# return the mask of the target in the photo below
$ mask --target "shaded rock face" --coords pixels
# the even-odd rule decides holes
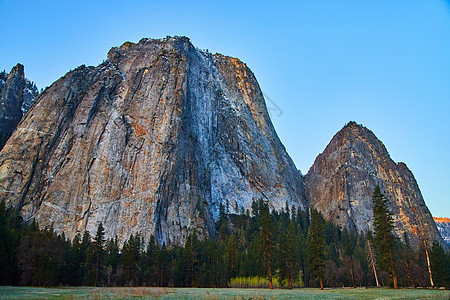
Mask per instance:
[[[122,243],[131,234],[142,233],[146,239],[153,233],[160,243],[182,244],[189,233],[196,231],[200,236],[215,235],[214,221],[218,218],[219,204],[228,201],[232,211],[250,208],[252,200],[265,199],[276,210],[291,205],[305,208],[305,192],[302,178],[277,136],[269,118],[262,94],[255,77],[246,65],[234,58],[202,52],[194,48],[187,38],[168,38],[160,40],[143,39],[137,44],[127,42],[119,48],[112,48],[108,54],[108,60],[97,67],[81,67],[68,73],[40,95],[0,154],[0,197],[10,205],[19,207],[25,219],[36,218],[41,226],[53,223],[56,230],[72,237],[78,232],[89,230],[93,235],[99,222],[103,222],[107,237],[118,236]]]
[[[433,218],[440,233],[442,237],[449,247],[450,245],[450,218],[443,218],[435,217]]]
[[[379,185],[389,202],[389,208],[393,215],[396,235],[404,240],[405,234],[413,246],[422,243],[421,236],[443,243],[432,217],[424,201],[414,176],[404,163],[395,163],[390,157],[385,147],[370,130],[354,122],[350,122],[334,136],[324,151],[316,159],[306,176],[305,181],[311,205],[323,213],[324,217],[334,223],[353,230],[364,231],[373,230],[372,201],[372,194],[375,186]]]
[[[23,90],[25,86],[24,69],[23,65],[17,64],[10,72],[5,82],[1,84],[0,89],[0,149],[2,149],[4,145],[22,118],[22,111],[21,109],[23,101]]]
[[[23,115],[31,106],[39,93],[35,84],[24,77],[24,66],[18,63],[11,71],[9,74],[4,71],[0,73],[0,150],[1,150],[21,119]]]

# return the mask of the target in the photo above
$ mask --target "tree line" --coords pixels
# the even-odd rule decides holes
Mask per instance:
[[[70,240],[62,233],[57,235],[51,226],[40,229],[34,221],[29,224],[25,223],[15,209],[6,207],[4,202],[0,202],[0,285],[13,285],[55,286],[59,285],[82,286],[136,286],[217,287],[258,287],[260,282],[267,283],[267,287],[355,287],[374,286],[411,287],[450,286],[450,255],[437,243],[422,245],[414,249],[407,243],[403,243],[393,235],[392,217],[387,207],[387,200],[377,187],[373,193],[374,211],[374,231],[367,234],[352,232],[325,221],[319,212],[286,207],[280,211],[271,210],[267,202],[260,200],[252,203],[252,210],[236,214],[229,213],[228,204],[220,207],[219,219],[216,224],[217,236],[200,240],[195,233],[188,236],[184,247],[159,245],[152,235],[146,242],[141,234],[132,235],[120,246],[117,238],[106,240],[103,225],[99,224],[96,233],[92,236],[87,232]]]

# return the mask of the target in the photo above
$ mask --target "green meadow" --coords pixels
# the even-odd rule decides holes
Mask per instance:
[[[369,289],[360,288],[354,289],[325,289],[325,290],[306,288],[290,290],[280,289],[271,290],[263,289],[238,289],[186,288],[151,288],[143,287],[129,288],[125,287],[111,288],[77,287],[49,288],[19,287],[14,287],[4,286],[0,288],[0,299],[198,299],[196,300],[204,299],[450,299],[450,291],[446,290],[412,289],[400,289],[398,290],[382,288],[378,289],[373,288]]]

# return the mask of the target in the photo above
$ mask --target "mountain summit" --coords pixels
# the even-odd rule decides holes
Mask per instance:
[[[422,244],[424,239],[438,240],[443,246],[444,244],[431,215],[424,201],[416,181],[412,173],[404,163],[395,163],[391,158],[383,143],[368,129],[354,122],[350,122],[334,136],[324,151],[317,158],[305,177],[305,181],[311,206],[321,211],[326,219],[345,228],[352,230],[362,231],[373,230],[372,201],[372,196],[375,186],[379,185],[388,200],[390,210],[393,214],[396,235],[405,242],[407,238],[412,245]]]
[[[159,39],[143,39],[137,44],[127,42],[110,50],[106,61],[97,67],[82,66],[68,73],[44,91],[23,119],[0,154],[0,197],[10,205],[19,206],[25,219],[36,218],[41,226],[53,224],[54,228],[71,238],[78,232],[88,230],[93,233],[100,222],[104,224],[107,237],[118,236],[122,242],[132,234],[141,233],[147,240],[152,233],[160,243],[182,244],[190,233],[196,232],[201,236],[214,235],[220,206],[228,203],[231,211],[244,211],[250,207],[253,200],[265,199],[274,209],[282,209],[287,205],[306,208],[306,200],[303,179],[279,139],[270,120],[263,96],[255,77],[249,68],[238,59],[198,50],[184,37]]]

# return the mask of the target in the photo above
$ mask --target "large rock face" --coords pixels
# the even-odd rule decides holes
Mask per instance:
[[[233,210],[250,207],[252,200],[265,199],[275,208],[283,208],[285,204],[305,207],[303,179],[279,140],[269,118],[263,97],[255,77],[247,66],[237,59],[203,52],[194,48],[187,38],[169,38],[160,40],[143,39],[137,44],[127,42],[119,48],[111,48],[107,61],[96,67],[81,67],[68,73],[41,94],[18,126],[0,154],[0,197],[10,205],[19,206],[25,219],[36,218],[41,226],[53,223],[55,229],[71,237],[85,230],[95,232],[98,223],[103,222],[108,237],[118,236],[121,241],[137,231],[147,238],[154,233],[159,241],[171,244],[182,244],[189,233],[196,231],[200,236],[214,235],[214,220],[218,217],[219,204],[228,200]]]
[[[321,211],[326,219],[349,229],[361,231],[373,230],[372,201],[372,194],[375,186],[379,185],[389,202],[389,207],[393,215],[395,226],[395,233],[402,239],[407,236],[412,245],[422,244],[422,237],[443,243],[432,217],[424,201],[414,176],[404,163],[395,163],[390,157],[385,147],[370,130],[354,122],[350,122],[334,136],[324,151],[317,158],[305,178],[306,184],[311,205]]]

